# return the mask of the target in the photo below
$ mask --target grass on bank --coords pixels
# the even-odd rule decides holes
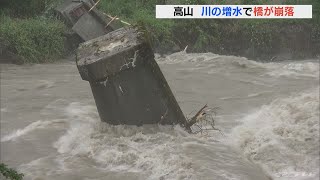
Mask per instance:
[[[215,1],[205,0],[102,0],[99,3],[98,8],[106,13],[114,16],[116,15],[122,19],[132,24],[143,24],[149,32],[156,53],[169,53],[177,50],[182,49],[188,45],[188,52],[211,52],[220,54],[237,55],[255,58],[269,59],[280,51],[290,51],[296,58],[304,58],[311,54],[311,55],[319,53],[320,45],[320,1],[310,0],[301,1],[299,0],[287,0],[282,3],[287,4],[313,4],[313,20],[295,20],[279,19],[265,20],[261,19],[255,20],[240,20],[232,19],[228,20],[216,19],[155,19],[155,5],[167,3],[182,4],[229,4],[230,1],[224,0],[217,0]],[[23,63],[36,63],[49,62],[60,57],[64,54],[64,32],[66,28],[61,22],[50,17],[50,9],[59,1],[47,0],[17,0],[11,1],[0,2],[0,9],[5,15],[0,16],[0,54],[3,46],[21,58]],[[270,1],[264,0],[240,0],[233,4],[270,4]]]
[[[170,51],[175,47],[179,47],[180,50],[187,46],[190,52],[212,52],[222,54],[237,55],[253,57],[259,56],[263,59],[271,59],[268,57],[283,51],[289,51],[297,58],[304,58],[319,53],[320,45],[320,20],[320,2],[309,0],[304,1],[294,0],[288,0],[283,2],[283,4],[313,4],[313,20],[308,20],[304,19],[300,20],[294,19],[273,19],[269,20],[263,19],[254,20],[248,19],[244,20],[230,19],[177,19],[155,19],[155,5],[169,2],[169,0],[138,0],[134,1],[118,0],[106,0],[100,2],[98,8],[109,14],[120,17],[125,20],[131,23],[141,23],[145,24],[152,35],[153,44],[156,50],[161,53]],[[174,4],[230,4],[230,1],[222,0],[218,0],[213,2],[208,0],[176,0],[170,2]],[[270,4],[270,2],[265,0],[239,0],[236,4]]]
[[[1,25],[0,28],[0,39],[1,45],[5,50],[17,55],[22,63],[37,63],[50,62],[57,58],[61,57],[64,52],[64,37],[65,27],[63,23],[57,20],[48,18],[38,17],[23,19],[11,18],[7,16],[2,15],[0,18]]]
[[[5,1],[0,1],[0,11],[1,11],[11,17],[20,18],[30,18],[35,17],[41,15],[50,13],[50,10],[58,4],[64,0],[3,0]]]

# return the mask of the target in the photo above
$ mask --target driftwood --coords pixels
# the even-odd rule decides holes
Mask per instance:
[[[206,130],[216,130],[220,132],[223,135],[222,131],[219,129],[215,127],[215,119],[212,117],[216,115],[216,111],[219,109],[218,107],[212,108],[212,113],[210,113],[206,112],[206,111],[208,107],[206,103],[190,120],[188,120],[185,126],[186,130],[190,133],[197,134],[197,133],[201,133]],[[192,126],[195,126],[199,128],[199,130],[195,131],[192,130]],[[208,128],[206,127],[210,126],[210,128]]]
[[[191,119],[191,120],[188,121],[186,125],[186,128],[189,129],[190,129],[192,125],[193,125],[199,121],[200,121],[201,117],[202,119],[203,117],[206,113],[205,114],[204,109],[208,107],[206,104],[205,106],[200,109]]]

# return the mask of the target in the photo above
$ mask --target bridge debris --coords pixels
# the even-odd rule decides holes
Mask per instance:
[[[189,133],[198,133],[204,130],[216,130],[221,131],[214,126],[214,120],[210,114],[206,113],[207,105],[202,108],[190,119],[186,119],[181,110],[171,90],[154,58],[154,54],[143,33],[129,23],[121,20],[116,16],[113,17],[107,14],[99,12],[96,7],[100,0],[95,1],[91,0],[65,0],[56,10],[74,32],[79,35],[84,42],[78,47],[76,59],[78,70],[83,80],[89,81],[99,114],[102,121],[115,125],[122,124],[134,125],[153,124],[179,124],[185,128]],[[207,129],[202,123],[210,124],[211,128]],[[198,127],[199,131],[194,131],[191,127]],[[121,24],[130,25],[126,29]],[[188,46],[183,51],[187,51]]]
[[[216,116],[216,112],[219,108],[220,107],[209,108],[206,103],[192,118],[188,119],[186,125],[184,126],[187,131],[194,134],[201,133],[201,134],[205,131],[214,130],[218,131],[223,135],[224,135],[221,130],[215,127],[215,121],[214,116]],[[191,127],[195,127],[198,129],[196,130],[193,128]]]
[[[152,124],[179,124],[186,125],[186,120],[167,82],[154,58],[154,54],[149,43],[145,39],[143,34],[136,27],[128,27],[118,29],[107,34],[80,44],[77,53],[76,61],[79,72],[83,80],[89,81],[101,120],[110,124],[116,125],[121,124],[135,125]]]
[[[83,0],[79,1],[71,0],[64,0],[63,3],[56,7],[55,10],[60,17],[62,17],[67,25],[72,28],[73,31],[80,36],[83,41],[87,41],[88,40],[93,39],[106,34],[114,30],[122,27],[121,21],[115,18],[115,19],[101,12],[95,8],[99,1],[95,3],[91,0]]]

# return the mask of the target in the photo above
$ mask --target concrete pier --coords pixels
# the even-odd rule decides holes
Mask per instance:
[[[72,30],[84,41],[87,41],[98,37],[106,34],[114,30],[122,27],[122,23],[118,20],[112,18],[96,9],[96,8],[91,9],[95,3],[94,1],[90,0],[77,1],[73,0],[65,0],[55,8],[56,14],[62,18],[67,26],[73,29]]]
[[[133,125],[152,124],[185,124],[186,120],[170,88],[154,58],[154,54],[150,46],[144,38],[143,34],[139,32],[136,28],[120,28],[105,35],[85,42],[80,45],[77,52],[77,66],[80,74],[83,80],[89,81],[101,120],[114,125],[123,124]]]

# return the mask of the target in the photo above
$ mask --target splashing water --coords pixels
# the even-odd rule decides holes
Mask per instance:
[[[96,179],[133,180],[137,179],[158,180],[194,179],[209,180],[213,179],[230,180],[244,179],[249,180],[279,179],[283,180],[292,179],[296,180],[309,179],[316,180],[319,174],[319,62],[314,60],[265,63],[252,61],[245,58],[230,56],[222,56],[210,53],[198,54],[189,54],[181,52],[157,60],[184,113],[193,112],[207,103],[210,107],[220,106],[215,126],[222,130],[227,137],[222,136],[219,132],[212,131],[202,134],[192,135],[187,133],[179,126],[169,126],[147,125],[139,127],[122,125],[114,126],[101,122],[88,84],[80,79],[75,63],[52,64],[29,66],[6,65],[1,76],[1,159],[24,173],[26,179],[39,179],[54,180],[77,179],[91,180]]]
[[[230,142],[240,148],[249,159],[261,165],[277,178],[299,179],[305,177],[317,178],[319,174],[319,98],[319,87],[292,97],[282,99],[278,99],[274,101],[269,105],[262,106],[259,110],[247,116],[240,121],[244,124],[234,128],[230,136]]]

